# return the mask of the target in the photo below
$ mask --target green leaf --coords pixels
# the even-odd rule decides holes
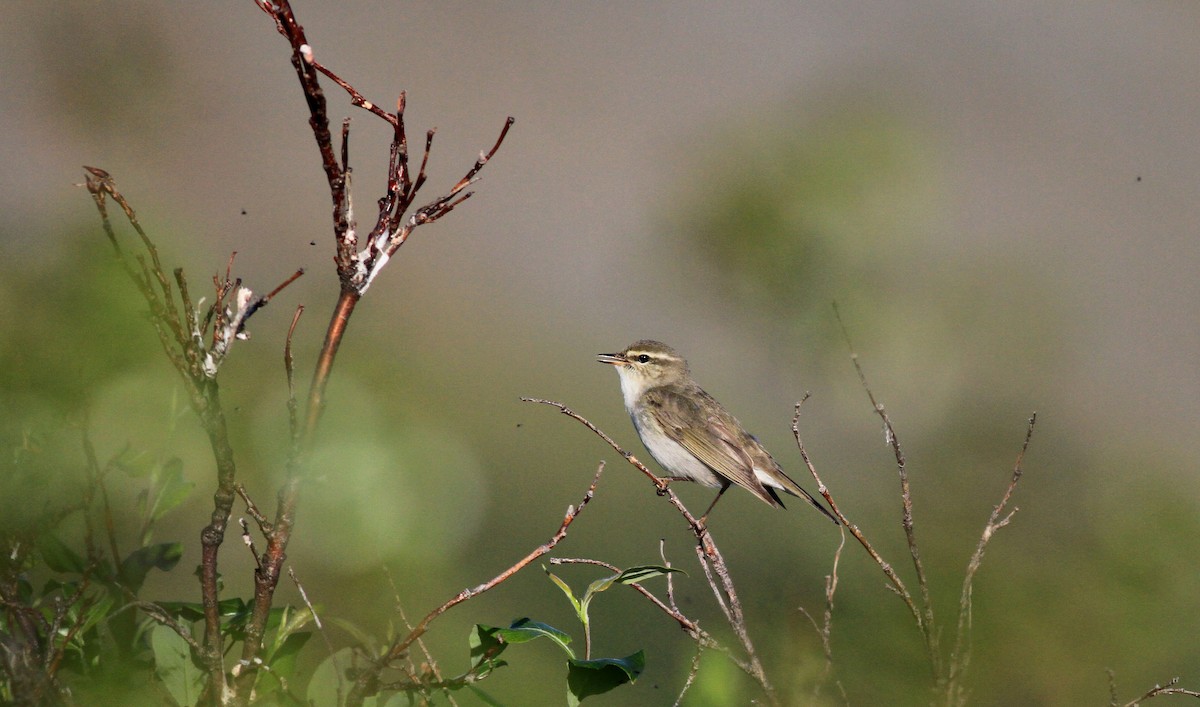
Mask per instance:
[[[273,637],[265,652],[265,659],[274,674],[287,678],[291,677],[297,653],[312,636],[312,632],[302,632],[301,629],[313,621],[313,615],[308,609],[296,610],[290,607],[285,607],[279,629],[275,631]]]
[[[183,479],[183,462],[177,457],[173,457],[163,464],[162,474],[158,484],[159,488],[154,501],[154,505],[148,514],[151,522],[156,521],[183,502],[188,496],[196,484]]]
[[[490,627],[479,623],[475,626],[469,640],[473,668],[484,662],[492,661],[510,644],[524,643],[542,637],[548,638],[558,645],[571,659],[575,655],[568,645],[571,640],[570,635],[546,624],[532,621],[526,617],[516,621],[508,628]]]
[[[607,590],[620,576],[619,574],[597,579],[591,583],[585,593],[584,598],[581,603],[586,608],[586,604],[590,603],[593,596],[598,593]]]
[[[82,573],[86,565],[85,560],[51,533],[44,533],[38,539],[37,543],[40,554],[48,567],[56,572],[69,572]]]
[[[279,645],[280,643],[299,631],[306,626],[314,621],[314,616],[311,611],[306,608],[299,610],[290,607],[286,607],[281,625],[275,636],[275,645]]]
[[[481,624],[476,624],[469,637],[469,653],[473,669],[486,662],[493,662],[496,657],[505,650],[507,644],[499,639],[495,634],[502,629]]]
[[[42,588],[41,595],[47,596],[57,592],[64,596],[71,596],[78,588],[78,581],[63,581],[52,577],[46,581]],[[27,600],[32,602],[32,596]]]
[[[278,606],[271,608],[268,612],[268,619],[266,625],[267,630],[276,630],[284,625],[289,615],[295,612],[294,608],[290,606]]]
[[[564,593],[567,597],[582,622],[584,619],[584,608],[576,597],[567,583],[556,575],[550,572],[544,564],[543,569],[548,576]]]
[[[353,649],[348,647],[340,650],[325,659],[313,672],[306,693],[306,698],[311,705],[340,705],[345,696],[344,691],[349,688],[348,682],[339,672],[339,665],[343,670],[353,663]]]
[[[33,585],[23,573],[17,580],[17,596],[21,604],[28,605],[33,602]],[[44,590],[44,594],[49,592]]]
[[[203,581],[204,573],[204,569],[201,564],[197,564],[194,568],[192,574],[199,580]],[[224,591],[224,585],[223,576],[219,571],[216,576],[217,582],[218,592],[221,593]]]
[[[608,658],[585,660],[568,660],[568,705],[575,707],[588,696],[601,694],[621,685],[634,682],[643,671],[645,666],[644,651],[640,650],[624,658]]]
[[[369,648],[368,652],[374,652],[376,649],[376,637],[350,621],[333,616],[325,619],[327,623],[337,626],[348,633],[352,638],[364,647]]]
[[[169,571],[176,565],[182,556],[183,550],[183,543],[162,543],[141,548],[133,552],[125,558],[121,565],[120,578],[123,584],[135,593],[141,588],[146,576],[151,569],[157,568],[164,571]]]
[[[500,702],[486,693],[474,684],[469,684],[465,686],[470,691],[485,704],[491,707],[504,707],[503,703]],[[390,703],[387,707],[393,707]],[[399,705],[394,706],[399,707]]]
[[[138,492],[135,502],[138,515],[145,517],[148,513],[148,507],[149,489],[143,489]]]
[[[107,619],[116,602],[116,596],[106,592],[98,597],[95,602],[86,608],[80,619],[80,625],[77,631],[77,636],[83,636],[99,623]]]
[[[162,601],[157,604],[172,615],[187,622],[195,622],[204,618],[203,604],[196,602],[178,602]],[[231,598],[218,602],[218,612],[221,617],[226,619],[249,611],[250,606],[240,598]]]
[[[313,632],[300,632],[291,634],[280,643],[271,654],[269,662],[273,672],[282,672],[285,676],[289,675],[298,653],[313,636]]]
[[[160,476],[163,478],[176,478],[181,477],[184,466],[182,459],[178,457],[171,457],[162,462]]]
[[[182,707],[188,707],[196,703],[200,696],[204,674],[192,661],[189,644],[170,627],[159,624],[151,632],[151,646],[155,663],[155,673],[176,703]]]
[[[569,656],[573,657],[573,653],[568,646],[572,639],[570,635],[556,628],[540,622],[533,621],[527,618],[523,618],[516,621],[507,629],[501,629],[496,633],[500,639],[511,644],[522,643],[542,637],[548,638],[561,647]]]
[[[283,702],[282,697],[275,696],[283,685],[282,680],[292,681],[296,676],[297,654],[313,635],[311,632],[291,633],[281,641],[277,639],[266,662],[270,669],[261,673],[255,687],[256,698],[267,704],[275,704]]]
[[[245,636],[245,628],[253,613],[253,607],[251,603],[236,599],[232,605],[226,606],[226,602],[221,602],[221,612],[223,620],[221,629],[223,634],[237,640],[243,640]],[[270,614],[267,621],[270,622]]]
[[[145,451],[134,452],[131,447],[127,446],[109,462],[123,470],[129,477],[138,478],[148,476],[155,467],[155,456]]]
[[[627,568],[614,578],[615,583],[628,585],[635,584],[654,577],[660,576],[664,576],[670,573],[680,573],[686,576],[686,572],[677,568],[655,565],[644,565]]]

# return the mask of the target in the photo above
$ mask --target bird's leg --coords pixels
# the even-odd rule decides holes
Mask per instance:
[[[698,521],[699,526],[706,526],[706,521],[708,516],[727,489],[732,485],[728,482],[725,482],[721,487],[718,493],[708,508]]]
[[[657,495],[662,496],[666,494],[669,484],[674,481],[687,481],[692,480],[687,477],[679,476],[663,476],[661,477],[656,477],[658,482],[657,487]]]

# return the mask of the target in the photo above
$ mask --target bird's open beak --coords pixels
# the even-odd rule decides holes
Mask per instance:
[[[597,362],[604,363],[616,366],[623,366],[629,363],[627,358],[623,354],[617,353],[603,353],[598,355]]]

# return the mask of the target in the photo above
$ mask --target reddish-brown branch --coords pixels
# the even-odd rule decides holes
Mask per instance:
[[[452,598],[430,612],[405,636],[397,639],[377,663],[361,673],[347,699],[346,704],[355,707],[362,704],[363,699],[370,694],[372,685],[376,684],[381,671],[391,663],[402,658],[412,644],[426,632],[432,622],[452,608],[499,585],[536,560],[550,552],[567,534],[569,527],[592,499],[605,466],[602,462],[583,498],[577,506],[569,506],[558,529],[549,540],[536,548],[520,560],[488,581],[473,588],[464,589]]]
[[[207,432],[217,465],[217,489],[214,493],[214,505],[209,524],[201,531],[201,586],[202,602],[205,618],[205,644],[207,651],[205,658],[211,681],[210,688],[217,694],[222,694],[225,688],[225,672],[222,658],[224,650],[220,627],[218,555],[232,509],[235,494],[236,468],[216,382],[212,381],[205,393],[200,414],[203,426]]]
[[[451,195],[456,194],[468,185],[473,182],[481,170],[497,152],[515,121],[510,115],[507,119],[495,143],[489,152],[481,155],[474,165],[455,186],[450,192]]]
[[[427,177],[426,170],[431,150],[432,143],[436,130],[431,129],[427,131],[424,150],[417,178],[413,183],[410,189],[406,194],[406,199],[411,203],[416,193],[426,181]]]
[[[286,549],[293,528],[300,479],[292,473],[279,492],[276,516],[267,539],[267,545],[259,560],[259,565],[255,571],[255,588],[250,620],[246,626],[241,663],[244,668],[236,680],[238,700],[247,700],[256,678],[254,666],[262,650],[263,641],[276,587],[280,577]]]
[[[325,391],[337,352],[345,333],[351,316],[361,296],[357,291],[342,289],[332,315],[314,373],[307,405],[306,422],[303,429],[303,438],[308,444],[314,434],[325,405]]]
[[[410,180],[404,118],[404,94],[397,103],[397,113],[391,115],[360,94],[353,86],[321,64],[287,0],[254,0],[272,19],[291,47],[291,58],[309,110],[310,123],[330,189],[336,249],[335,261],[341,288],[313,374],[303,425],[293,424],[293,450],[287,466],[287,480],[279,493],[277,509],[255,577],[255,599],[242,654],[244,666],[254,666],[260,653],[263,633],[291,533],[303,469],[325,406],[325,393],[337,353],[355,307],[375,277],[416,226],[445,215],[468,196],[454,197],[461,186],[456,186],[454,192],[415,212],[402,227],[401,220],[424,180],[424,163],[416,182]],[[340,164],[336,156],[330,132],[326,98],[318,80],[322,73],[350,95],[352,104],[367,110],[393,126],[393,139],[389,161],[388,186],[384,197],[380,199],[377,223],[360,251],[352,200],[348,119],[342,123]],[[249,667],[238,678],[236,700],[249,700],[255,668]],[[493,149],[477,161],[465,178],[469,183],[498,148],[512,123],[510,118]],[[289,378],[289,389],[293,391],[289,334],[289,350],[285,355]]]
[[[289,420],[289,428],[292,447],[292,457],[299,454],[300,432],[298,417],[298,406],[295,377],[294,357],[292,351],[292,343],[294,334],[304,309],[304,305],[298,305],[295,311],[285,340],[284,357],[285,374],[288,388],[288,401],[287,405]]]
[[[292,48],[292,63],[302,87],[310,113],[310,124],[321,154],[322,164],[329,182],[335,210],[342,204],[341,171],[334,155],[328,121],[326,101],[317,76],[318,70],[302,26],[298,23],[288,0],[255,0],[259,7],[274,19],[277,29],[288,41]]]

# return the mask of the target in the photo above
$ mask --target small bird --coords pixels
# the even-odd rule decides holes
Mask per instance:
[[[618,353],[598,354],[598,362],[614,365],[619,376],[626,409],[644,446],[668,473],[667,481],[686,480],[721,489],[700,520],[703,524],[724,492],[735,482],[772,507],[783,507],[778,491],[801,497],[835,523],[834,516],[783,472],[779,465],[754,437],[748,433],[732,415],[693,380],[686,360],[671,347],[655,340],[640,340]]]

